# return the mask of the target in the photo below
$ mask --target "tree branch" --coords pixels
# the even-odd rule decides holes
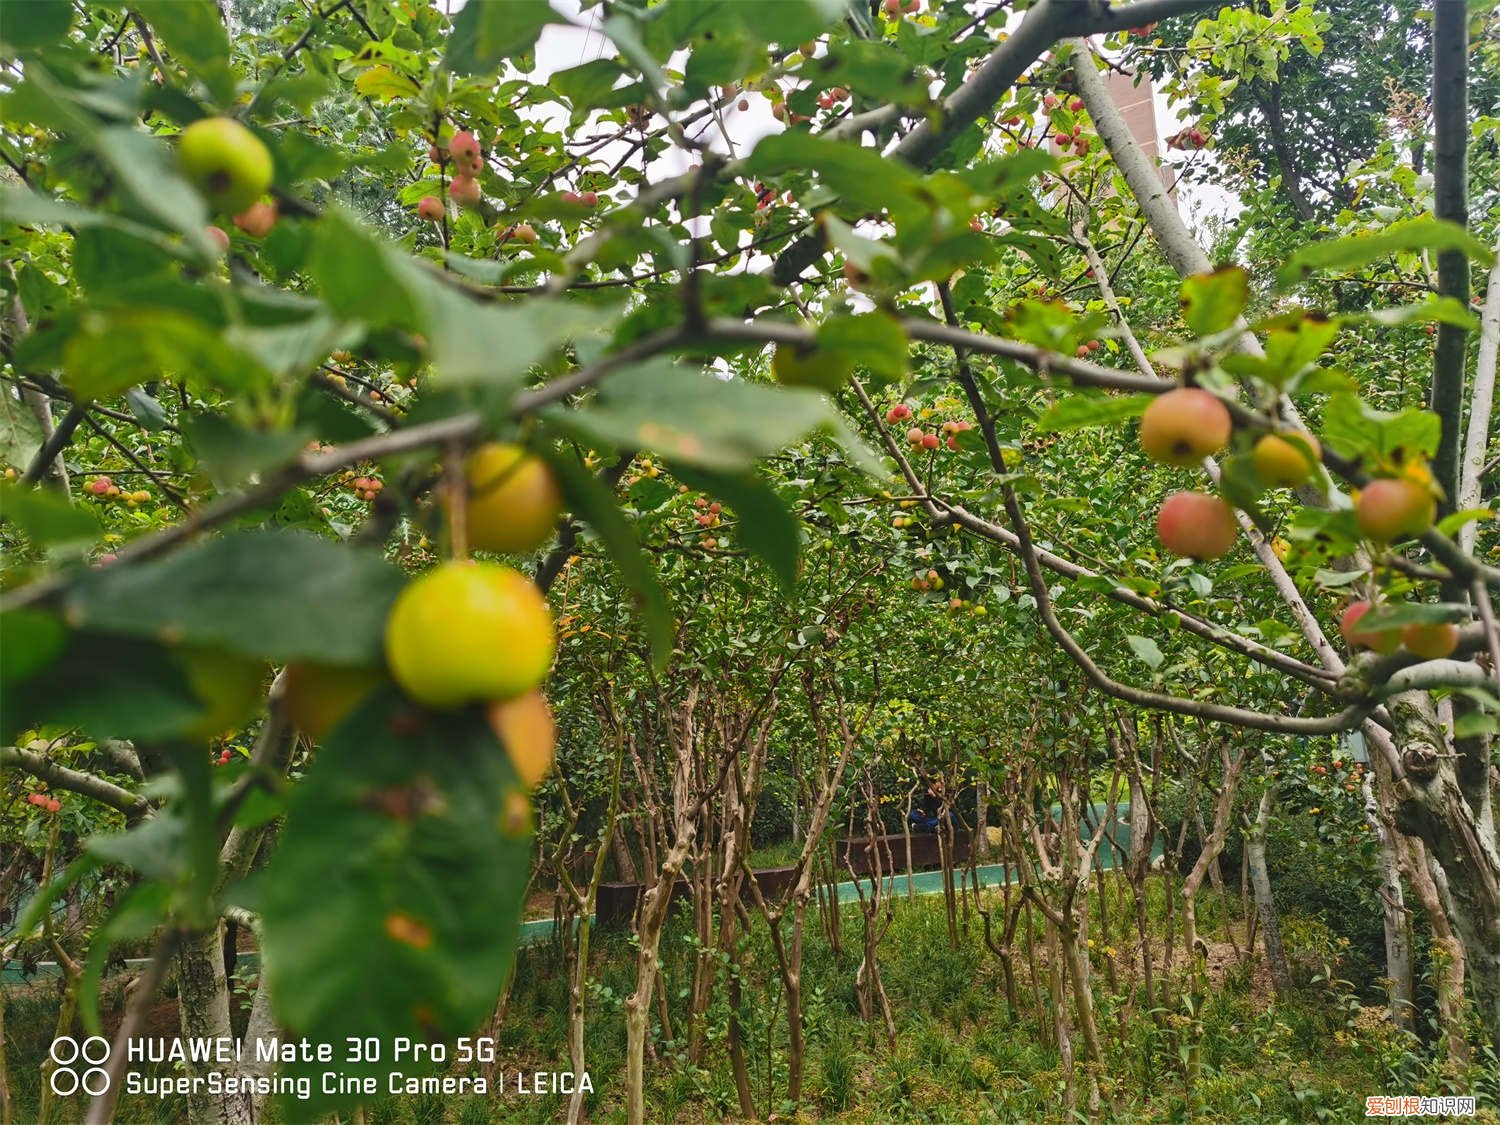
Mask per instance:
[[[24,770],[52,787],[80,794],[125,814],[128,821],[134,821],[150,811],[151,805],[145,798],[102,778],[58,764],[45,755],[29,749],[8,746],[0,748],[0,765]]]
[[[79,424],[83,421],[87,413],[87,406],[74,402],[38,450],[23,478],[26,483],[36,483],[50,470],[70,441]]]

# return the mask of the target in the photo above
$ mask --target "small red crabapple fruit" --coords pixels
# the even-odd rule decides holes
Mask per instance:
[[[481,200],[482,191],[478,181],[471,176],[463,175],[455,175],[450,181],[448,190],[450,197],[461,206],[471,206],[476,204]]]
[[[921,444],[923,448],[930,451],[939,448],[941,440],[937,434],[933,433],[925,433],[922,438]]]
[[[913,427],[908,430],[906,437],[909,444],[914,447],[921,447],[924,436],[924,431],[917,427]]]
[[[477,138],[472,132],[465,130],[454,133],[448,144],[448,152],[455,158],[472,159],[478,157],[481,151]]]
[[[429,195],[422,198],[418,204],[417,211],[420,218],[426,221],[435,222],[440,222],[444,216],[446,210],[442,202],[435,196]]]
[[[206,233],[210,239],[217,247],[220,253],[226,253],[230,247],[230,239],[227,233],[221,228],[215,225],[211,225],[206,228]]]
[[[586,191],[579,194],[578,201],[585,206],[590,208],[598,206],[599,201],[599,197],[597,193],[592,191]]]
[[[252,238],[263,238],[270,233],[278,221],[279,213],[276,203],[262,200],[251,204],[248,208],[233,217],[234,225]]]

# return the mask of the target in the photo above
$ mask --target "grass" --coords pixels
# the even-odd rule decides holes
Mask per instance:
[[[1128,970],[1134,951],[1111,916],[1120,993],[1107,988],[1102,936],[1094,951],[1097,1015],[1106,1057],[1096,1076],[1101,1102],[1095,1115],[1081,1109],[1076,1119],[1118,1122],[1363,1121],[1364,1096],[1374,1093],[1471,1093],[1481,1099],[1481,1120],[1499,1121],[1500,1078],[1480,1060],[1465,1072],[1446,1067],[1423,1042],[1396,1030],[1339,984],[1310,985],[1278,1004],[1250,971],[1229,963],[1201,996],[1179,988],[1177,998],[1150,1013]],[[855,908],[845,910],[843,954],[833,949],[810,911],[804,963],[807,1067],[797,1121],[870,1122],[1063,1121],[1063,1067],[1051,1035],[1050,1014],[1008,1010],[999,963],[983,944],[981,921],[972,915],[952,945],[940,895],[900,901],[878,955],[898,1027],[894,1044],[859,1020],[855,989],[860,921]],[[662,965],[675,1041],[653,1020],[646,1112],[650,1121],[693,1122],[737,1118],[738,1100],[724,1044],[729,1011],[720,991],[703,1027],[707,1049],[699,1064],[689,1063],[683,1041],[693,950],[690,930],[677,918],[663,937]],[[565,984],[558,950],[543,943],[520,951],[515,991],[499,1043],[505,1071],[567,1069]],[[597,932],[586,1038],[594,1120],[623,1120],[623,1000],[633,987],[635,956],[628,934]],[[757,1112],[787,1120],[784,1007],[769,938],[759,925],[745,938],[742,1021]],[[400,1125],[552,1121],[563,1115],[563,1095],[517,1096],[513,1091],[485,1098],[387,1097],[367,1107],[365,1121]],[[9,997],[7,1024],[16,1120],[27,1121],[35,1103],[37,1065],[50,1037],[56,994],[36,989]],[[180,1121],[181,1105],[126,1098],[117,1118],[125,1122]],[[1293,918],[1294,957],[1322,956],[1331,945],[1314,921]],[[1206,938],[1218,940],[1224,914],[1239,909],[1205,891],[1201,914]],[[1162,887],[1150,884],[1149,912],[1157,929],[1165,912]],[[1025,1004],[1032,994],[1024,957],[1017,957],[1017,991]],[[1201,1066],[1191,1080],[1184,1062],[1196,1040]],[[56,1119],[76,1122],[80,1107],[70,1101]]]

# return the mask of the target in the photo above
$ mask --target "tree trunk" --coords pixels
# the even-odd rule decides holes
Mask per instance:
[[[1410,927],[1393,840],[1393,828],[1386,821],[1375,794],[1373,775],[1367,771],[1363,784],[1366,821],[1376,836],[1378,847],[1377,859],[1385,944],[1388,1005],[1392,1022],[1396,1027],[1411,1030],[1415,1025],[1414,982]]]
[[[1444,903],[1453,928],[1464,949],[1466,976],[1472,983],[1476,1011],[1493,1048],[1500,1051],[1500,870],[1487,776],[1467,788],[1460,784],[1459,766],[1444,732],[1435,722],[1430,696],[1404,692],[1389,701],[1405,776],[1395,783],[1397,824],[1405,833],[1420,837],[1439,866],[1448,886]]]
[[[1398,834],[1395,838],[1398,859],[1404,876],[1427,915],[1432,935],[1431,958],[1437,998],[1438,1018],[1448,1058],[1459,1065],[1468,1065],[1470,1054],[1465,1027],[1464,984],[1465,968],[1463,948],[1453,931],[1431,870],[1425,847],[1420,840]]]
[[[974,853],[980,860],[989,861],[991,853],[987,831],[987,824],[989,801],[989,787],[987,779],[982,777],[977,781],[976,794],[976,811],[974,833]]]
[[[1267,967],[1277,999],[1285,999],[1291,992],[1290,970],[1282,940],[1278,912],[1272,892],[1266,857],[1266,834],[1276,803],[1276,792],[1273,781],[1268,777],[1260,800],[1256,817],[1246,835],[1246,853]]]
[[[232,1040],[227,982],[225,975],[221,927],[216,926],[184,938],[176,953],[176,964],[181,1032],[184,1039]],[[247,1093],[211,1095],[206,1093],[188,1095],[188,1116],[193,1125],[254,1125],[257,1115],[253,1098]],[[185,1065],[190,1076],[209,1069],[224,1070],[225,1066],[216,1063],[201,1067],[190,1062]],[[229,1070],[237,1074],[240,1068],[231,1066]]]

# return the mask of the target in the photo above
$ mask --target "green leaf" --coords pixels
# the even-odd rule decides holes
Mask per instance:
[[[384,64],[369,67],[361,72],[355,80],[354,85],[357,92],[365,96],[383,101],[415,97],[421,93],[421,85],[410,77]]]
[[[471,1035],[492,1012],[511,962],[529,869],[530,810],[507,757],[477,708],[452,714],[424,713],[413,723],[409,706],[393,695],[375,695],[333,733],[294,792],[274,856],[250,893],[263,921],[262,950],[278,1023],[295,1036],[338,1045],[355,1036],[390,1044],[398,1035],[421,1041]],[[344,1074],[381,1076],[418,1069],[384,1056],[374,1065],[340,1064]],[[320,1114],[339,1100],[320,1097],[314,1102],[292,1102],[288,1120]],[[309,1062],[283,1065],[282,1076],[317,1075],[327,1065]]]
[[[66,642],[66,631],[56,617],[48,613],[23,608],[10,611],[0,616],[0,636],[4,636],[4,643],[0,647],[0,681],[17,681],[30,676],[47,667],[62,651]]]
[[[109,166],[118,183],[139,206],[169,229],[180,232],[201,260],[217,259],[219,248],[207,237],[208,213],[203,198],[178,176],[168,159],[166,146],[157,138],[131,127],[117,126],[99,130],[93,138],[93,147]]]
[[[444,60],[445,67],[454,73],[464,75],[496,73],[506,59],[531,51],[546,24],[557,19],[546,0],[469,0],[455,17]]]
[[[203,414],[184,420],[183,429],[200,462],[217,488],[222,492],[243,484],[254,474],[288,462],[297,456],[313,435],[309,429],[275,430],[250,430],[237,426],[221,415]]]
[[[1451,513],[1438,522],[1437,529],[1445,535],[1452,537],[1458,530],[1470,522],[1500,519],[1500,511],[1490,508],[1474,508]]]
[[[1484,242],[1456,224],[1430,217],[1420,217],[1397,223],[1378,233],[1353,235],[1330,241],[1314,242],[1297,251],[1278,273],[1278,283],[1283,289],[1319,270],[1350,270],[1399,252],[1458,250],[1476,262],[1488,266],[1494,261],[1493,254]]]
[[[1368,572],[1364,570],[1336,571],[1324,568],[1318,568],[1315,573],[1315,581],[1321,587],[1327,589],[1338,589],[1353,585],[1364,580]]]
[[[183,872],[183,851],[186,843],[187,826],[181,817],[168,812],[159,812],[140,825],[125,832],[97,835],[90,838],[85,845],[88,852],[107,862],[123,865],[149,879],[165,880],[175,878]]]
[[[900,205],[903,201],[914,202],[922,179],[912,170],[883,156],[878,149],[853,143],[826,140],[802,131],[788,131],[763,137],[747,159],[747,170],[754,176],[773,176],[796,170],[809,170],[817,173],[821,181],[833,189],[854,212],[874,211]]]
[[[664,667],[672,651],[674,625],[670,607],[656,573],[647,560],[631,527],[612,496],[596,478],[574,459],[549,452],[547,458],[561,484],[569,510],[586,523],[599,538],[626,584],[635,593],[645,632],[658,670]]]
[[[758,459],[781,449],[820,429],[833,432],[847,444],[859,445],[827,398],[814,390],[772,387],[735,378],[722,379],[662,358],[622,369],[603,382],[597,400],[581,410],[555,413],[558,424],[576,428],[619,448],[649,448],[673,460],[706,469],[726,471],[746,470]]]
[[[373,325],[390,325],[417,331],[416,307],[408,287],[414,265],[340,208],[330,207],[318,224],[308,267],[326,303],[335,313]]]
[[[906,105],[925,105],[930,99],[927,86],[906,53],[891,42],[835,37],[830,44],[828,58],[819,60],[818,81],[823,88],[840,84],[879,102],[889,102]]]
[[[311,370],[333,350],[347,333],[346,327],[326,316],[316,315],[307,318],[273,326],[257,327],[234,325],[224,335],[226,340],[246,354],[254,356],[265,369],[278,376],[300,376]]]
[[[173,56],[204,82],[220,101],[227,104],[234,99],[234,80],[229,68],[229,41],[220,11],[213,0],[134,0],[133,7],[151,26]]]
[[[620,54],[637,68],[652,90],[661,91],[667,87],[667,80],[659,62],[641,38],[636,20],[627,15],[618,14],[608,16],[603,22],[601,30],[619,50]]]
[[[1278,388],[1283,388],[1319,359],[1338,334],[1342,321],[1327,319],[1315,314],[1309,314],[1298,319],[1294,324],[1272,328],[1266,338],[1264,368],[1258,375]]]
[[[591,110],[599,108],[613,108],[602,104],[615,88],[617,81],[626,73],[615,58],[598,58],[582,64],[555,72],[548,80],[548,86],[573,104],[575,114],[585,115]],[[642,100],[637,96],[634,101]]]
[[[619,306],[599,306],[561,299],[537,299],[506,305],[476,301],[438,280],[424,277],[416,292],[423,311],[435,374],[445,387],[482,382],[505,388],[517,388],[528,370],[557,351],[565,342],[599,331],[619,319]]]
[[[1455,721],[1454,734],[1455,739],[1464,739],[1485,736],[1490,736],[1500,733],[1500,720],[1494,715],[1479,711],[1472,711],[1464,714]]]
[[[5,5],[4,17],[0,21],[0,44],[9,49],[45,47],[65,40],[72,24],[74,7],[70,0],[27,0],[18,3],[13,0]]]
[[[1372,453],[1382,459],[1419,453],[1429,456],[1435,454],[1441,434],[1441,422],[1437,415],[1424,409],[1408,408],[1392,413],[1377,410],[1367,405],[1354,394],[1342,393],[1331,396],[1326,406],[1323,427],[1323,438],[1335,451],[1348,458]]]
[[[1110,426],[1127,419],[1140,416],[1156,396],[1148,394],[1106,395],[1075,394],[1060,398],[1038,419],[1037,426],[1041,432],[1064,432],[1096,426]]]
[[[1151,669],[1156,671],[1164,662],[1164,656],[1155,642],[1149,638],[1137,635],[1127,635],[1125,639],[1135,656]]]
[[[97,539],[101,530],[93,514],[83,507],[74,505],[58,492],[19,484],[0,486],[0,517],[15,523],[37,546],[90,543]]]
[[[265,380],[267,373],[253,358],[229,345],[218,328],[189,314],[154,308],[88,308],[81,310],[76,328],[64,344],[62,358],[65,383],[83,400],[107,399],[138,383],[174,376],[182,377],[195,387],[211,386],[232,391],[244,391]]]
[[[45,723],[82,729],[97,738],[134,738],[154,740],[175,737],[203,715],[202,704],[193,694],[178,663],[164,647],[153,642],[117,636],[71,631],[62,654],[16,687],[8,683],[0,736],[8,740],[19,730]]]
[[[7,388],[0,392],[0,461],[23,470],[28,467],[43,443],[43,439],[39,422],[34,414],[19,397]]]
[[[876,312],[862,315],[834,314],[819,326],[817,334],[819,351],[825,350],[847,357],[847,366],[862,366],[877,383],[894,382],[904,377],[908,368],[909,341],[898,321],[885,313]]]
[[[1467,607],[1457,604],[1401,602],[1378,604],[1359,620],[1359,629],[1375,632],[1387,632],[1413,624],[1427,625],[1451,622],[1462,623],[1471,619]]]
[[[1181,288],[1181,303],[1184,319],[1195,336],[1202,337],[1213,335],[1232,326],[1245,306],[1249,296],[1248,273],[1238,266],[1225,266],[1205,274],[1197,274],[1184,279]]]
[[[169,638],[172,642],[212,646],[277,662],[299,660],[358,667],[380,665],[385,618],[406,577],[374,550],[334,543],[300,531],[241,531],[186,548],[156,561],[107,568],[81,579],[66,597],[67,621],[76,626],[143,637]]]
[[[1367,322],[1386,327],[1391,327],[1417,323],[1445,323],[1472,331],[1478,326],[1478,317],[1461,302],[1451,297],[1433,295],[1421,303],[1369,310],[1357,313],[1342,314],[1340,318],[1345,324]]]
[[[798,521],[774,488],[754,472],[737,474],[705,472],[673,463],[672,474],[694,489],[710,494],[723,501],[733,511],[736,540],[764,560],[776,576],[783,590],[789,593],[796,585],[800,540]]]

